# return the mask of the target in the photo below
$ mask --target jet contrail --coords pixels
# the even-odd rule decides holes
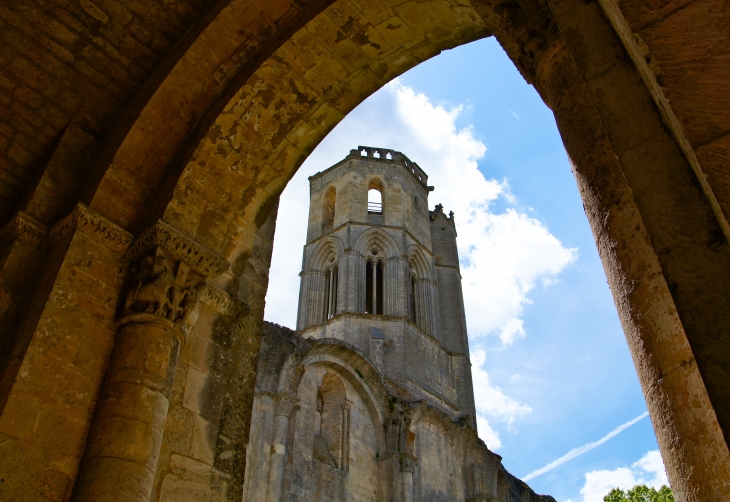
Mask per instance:
[[[543,467],[532,472],[523,478],[523,481],[528,481],[549,471],[601,445],[641,420],[648,416],[648,412],[646,411],[639,416],[617,427],[605,436],[598,440],[573,449],[566,454]]]

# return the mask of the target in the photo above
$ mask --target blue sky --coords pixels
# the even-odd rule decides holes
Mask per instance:
[[[265,318],[291,327],[295,326],[300,262],[286,253],[304,246],[308,200],[308,176],[337,162],[360,144],[400,150],[426,170],[435,189],[428,199],[431,207],[440,202],[456,213],[481,438],[502,457],[504,465],[518,477],[528,476],[575,449],[600,440],[618,427],[644,414],[646,407],[571,169],[552,115],[531,86],[527,85],[494,39],[487,39],[448,51],[416,67],[369,98],[343,120],[309,157],[282,196]],[[553,495],[558,501],[598,502],[612,485],[630,487],[636,482],[661,483],[665,479],[650,419],[643,418],[601,444],[528,481],[537,492]]]

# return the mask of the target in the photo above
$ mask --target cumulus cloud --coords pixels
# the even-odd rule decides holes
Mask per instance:
[[[584,485],[580,492],[583,497],[582,502],[602,502],[604,497],[611,489],[616,488],[627,490],[638,484],[645,484],[650,487],[659,488],[663,485],[669,485],[664,465],[659,450],[651,450],[640,459],[629,467],[622,467],[612,470],[597,470],[586,473]]]
[[[503,446],[498,432],[494,430],[488,422],[487,416],[497,419],[510,425],[517,417],[528,414],[533,410],[529,406],[506,395],[501,388],[491,385],[488,373],[483,369],[486,359],[486,351],[480,348],[471,350],[472,374],[476,407],[478,415],[477,428],[480,436],[491,450],[497,450]]]
[[[347,116],[323,141],[304,163],[282,195],[278,217],[265,319],[289,326],[295,326],[301,261],[292,259],[292,250],[301,250],[305,240],[309,194],[307,177],[334,164],[359,145],[377,146],[399,150],[420,165],[429,176],[429,184],[437,187],[429,198],[431,207],[442,202],[446,211],[455,211],[468,330],[472,341],[492,334],[507,345],[527,335],[521,316],[529,301],[528,294],[538,284],[546,285],[555,280],[558,274],[575,259],[577,250],[565,248],[543,223],[512,207],[498,213],[491,208],[499,198],[508,205],[515,203],[506,180],[487,179],[477,167],[487,151],[486,145],[477,139],[471,126],[459,127],[456,122],[463,110],[462,106],[450,107],[433,103],[425,94],[416,92],[396,79],[372,96]],[[510,398],[500,389],[491,385],[484,367],[484,351],[474,350],[473,372],[480,436],[495,450],[501,445],[500,437],[488,422],[488,418],[510,422],[531,411],[529,407]]]

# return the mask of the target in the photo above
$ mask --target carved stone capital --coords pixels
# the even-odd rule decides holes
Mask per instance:
[[[164,249],[165,255],[172,259],[183,261],[189,266],[196,269],[208,278],[216,277],[229,269],[230,264],[216,253],[204,246],[166,222],[159,220],[156,224],[141,234],[129,248],[128,255],[132,260],[138,260],[155,247],[160,247]]]
[[[185,334],[189,333],[198,318],[199,307],[210,286],[207,282],[207,277],[180,260],[170,259],[163,248],[155,247],[136,264],[132,282],[125,295],[120,322],[134,314],[145,314],[163,318],[173,323]]]
[[[283,394],[279,394],[276,403],[274,412],[274,416],[284,416],[290,418],[292,413],[298,409],[300,405],[299,400],[288,394],[284,393]]]
[[[343,403],[342,404],[342,409],[345,410],[349,410],[351,409],[353,404],[352,401],[345,399]]]
[[[9,220],[0,230],[0,249],[3,249],[12,243],[19,240],[35,246],[41,245],[48,232],[48,227],[30,216],[23,212],[19,212]]]
[[[416,464],[418,459],[411,455],[401,455],[400,460],[401,472],[407,472],[414,473]]]
[[[51,243],[58,242],[70,236],[73,232],[78,230],[93,236],[95,240],[103,244],[112,250],[121,253],[125,253],[132,242],[134,236],[119,226],[80,202],[70,214],[54,225],[47,234],[47,241]]]

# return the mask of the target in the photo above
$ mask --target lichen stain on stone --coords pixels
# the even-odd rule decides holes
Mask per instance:
[[[382,47],[378,44],[370,41],[369,36],[366,32],[362,31],[358,31],[352,35],[351,39],[360,46],[370,45],[370,46],[379,51]]]
[[[269,89],[263,89],[258,92],[258,96],[260,96],[262,101],[261,103],[263,108],[268,108],[271,103],[277,96],[277,94],[273,90]]]

